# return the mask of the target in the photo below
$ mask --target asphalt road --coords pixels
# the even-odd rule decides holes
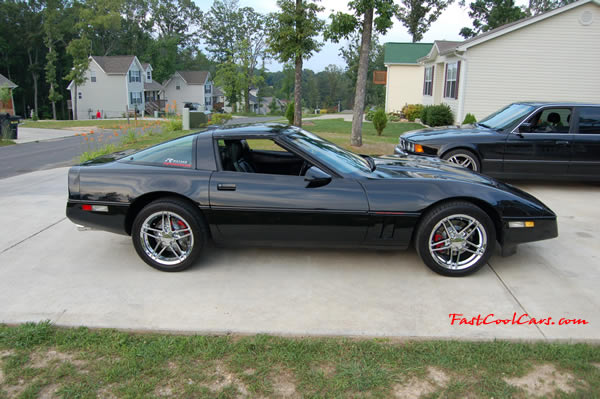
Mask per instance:
[[[71,136],[73,137],[60,138],[0,147],[0,179],[40,170],[73,165],[78,162],[78,156],[89,149],[80,136]],[[103,133],[97,132],[96,136],[104,136],[108,137],[112,135],[112,131],[107,131]]]
[[[597,222],[600,218],[600,208],[595,205],[600,189],[597,185],[570,183],[518,184],[522,188],[535,195],[558,213],[560,236],[556,239],[520,245],[515,255],[505,258],[493,255],[486,266],[472,276],[457,278],[439,276],[425,267],[413,250],[403,251],[250,248],[244,249],[208,249],[196,265],[183,273],[162,273],[147,266],[136,254],[130,237],[96,231],[79,232],[65,216],[67,168],[57,168],[0,180],[0,212],[4,228],[0,240],[0,324],[48,320],[62,326],[110,327],[139,330],[157,330],[203,333],[265,333],[291,335],[340,335],[470,339],[565,340],[600,342],[600,248],[597,244]],[[509,321],[485,325],[451,324],[450,314],[461,314],[468,322],[477,317]],[[550,325],[511,324],[510,319],[524,315],[521,320],[552,318]],[[561,318],[584,319],[590,324],[558,325]]]

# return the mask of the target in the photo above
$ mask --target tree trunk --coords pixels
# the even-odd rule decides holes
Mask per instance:
[[[294,110],[294,120],[293,124],[298,127],[301,127],[302,123],[302,71],[303,61],[301,56],[296,56],[295,65],[295,78],[294,101],[295,105]]]
[[[73,120],[77,120],[78,119],[77,114],[77,104],[78,94],[77,89],[78,91],[77,84],[74,83],[73,88],[74,86],[74,96],[72,96],[73,101],[72,102]]]
[[[351,137],[351,145],[359,147],[362,146],[362,127],[365,102],[366,89],[369,55],[372,33],[373,13],[373,9],[371,8],[366,10],[364,15],[359,63],[353,112],[352,130]]]
[[[245,100],[244,108],[245,106],[245,113],[249,113],[250,112],[249,109],[250,105],[249,104],[250,98],[249,100],[250,92],[250,87],[249,87],[247,88],[246,89],[245,96],[244,102]]]
[[[35,71],[34,64],[31,56],[31,52],[29,51],[28,50],[29,64],[31,71],[34,87],[34,108],[36,116],[37,117],[39,117],[38,108],[38,75]],[[37,51],[36,53],[36,65],[37,63]]]

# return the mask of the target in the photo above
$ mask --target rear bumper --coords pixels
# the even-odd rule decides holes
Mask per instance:
[[[86,211],[82,209],[84,202],[69,200],[66,207],[66,215],[71,221],[77,225],[90,229],[106,231],[124,235],[128,234],[126,228],[126,218],[129,205],[125,204],[90,202],[84,204],[104,205],[108,208],[107,212]]]
[[[520,227],[516,228],[507,226],[509,221],[524,221],[524,219],[507,219],[503,220],[503,225],[502,246],[511,246],[522,243],[539,241],[558,237],[558,230],[556,218],[555,216],[552,217],[546,217],[530,218],[526,220],[534,221],[535,225],[534,227]]]

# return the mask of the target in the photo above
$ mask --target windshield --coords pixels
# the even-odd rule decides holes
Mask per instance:
[[[477,124],[496,130],[502,130],[511,125],[519,119],[533,111],[536,107],[524,104],[511,104],[505,108],[489,116]]]
[[[344,149],[309,132],[299,129],[294,129],[293,133],[286,135],[295,145],[323,162],[337,171],[344,173],[371,172],[371,167],[368,161],[362,157],[354,153]]]

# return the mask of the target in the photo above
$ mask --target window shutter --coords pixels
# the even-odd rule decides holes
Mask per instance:
[[[431,68],[431,85],[429,91],[429,95],[432,95],[433,93],[434,78],[435,72],[435,68],[434,64]]]
[[[444,79],[444,93],[443,97],[447,97],[447,79],[448,65],[446,62],[445,66]]]
[[[423,89],[423,94],[426,95],[427,93],[426,79],[426,75],[427,67],[424,68],[424,72]]]
[[[459,86],[460,79],[460,75],[461,61],[458,61],[457,64],[457,72],[455,88],[455,94],[454,98],[457,99],[458,99]]]
[[[133,92],[128,93],[130,94],[130,104],[133,104]]]

